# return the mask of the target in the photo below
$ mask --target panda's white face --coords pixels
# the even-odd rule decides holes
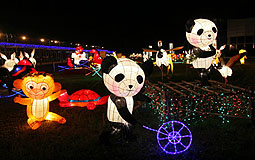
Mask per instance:
[[[145,76],[144,72],[139,65],[138,65],[133,61],[129,59],[125,58],[121,58],[117,59],[118,64],[108,73],[110,74],[103,73],[103,79],[104,83],[108,90],[114,94],[115,95],[120,97],[124,97],[133,96],[137,94],[143,86],[145,78]]]
[[[186,37],[189,43],[194,46],[200,48],[205,48],[210,45],[214,43],[216,39],[217,35],[217,31],[218,31],[216,26],[212,21],[205,19],[198,19],[194,20],[195,24],[192,29],[190,33],[186,32]]]

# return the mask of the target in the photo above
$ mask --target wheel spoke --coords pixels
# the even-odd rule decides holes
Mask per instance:
[[[163,130],[165,130],[168,135],[170,133],[163,127],[162,126]]]
[[[165,150],[165,148],[170,144],[170,140],[164,147],[163,149]]]
[[[192,136],[190,135],[186,135],[182,136],[178,136],[178,137],[185,138],[187,137],[192,138]]]
[[[183,143],[179,142],[186,150],[187,146],[186,147]]]
[[[164,140],[169,138],[167,137],[163,137],[165,138],[158,138],[158,140]]]
[[[178,130],[176,134],[179,134],[182,130],[184,128],[184,124],[181,129],[179,131]]]
[[[173,121],[172,122],[172,130],[174,133],[174,128]]]
[[[177,152],[176,145],[174,142],[175,154]]]
[[[163,150],[168,154],[177,154],[181,153],[185,151],[189,148],[192,141],[192,135],[190,131],[186,125],[181,122],[177,121],[170,121],[168,122],[163,124],[157,131],[157,135],[158,143],[162,150]],[[185,139],[183,142],[182,138],[186,138]],[[177,144],[180,144],[178,147]],[[159,134],[163,134],[163,136],[161,135]]]
[[[166,136],[167,136],[169,135],[160,131],[157,132]]]

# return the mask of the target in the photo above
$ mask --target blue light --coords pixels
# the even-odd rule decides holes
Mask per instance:
[[[5,96],[1,96],[0,94],[0,99],[3,98],[8,98],[18,95],[18,94],[25,97],[27,96],[23,94],[22,91],[23,90],[18,91],[12,90],[12,92],[15,92],[13,94]],[[3,86],[4,88],[8,88],[5,83]]]
[[[190,146],[192,142],[192,136],[191,132],[187,126],[183,123],[178,121],[170,121],[161,125],[159,129],[157,130],[150,128],[146,126],[143,126],[143,128],[153,131],[157,132],[157,141],[160,147],[165,153],[170,154],[178,154],[186,151]]]
[[[101,97],[99,97],[93,100],[73,100],[68,98],[68,101],[71,102],[88,102],[99,101],[97,100],[101,99]]]
[[[69,47],[53,46],[40,45],[28,44],[12,43],[0,42],[0,46],[10,46],[14,47],[29,48],[44,49],[62,50],[75,50],[76,48]],[[108,53],[113,53],[113,51],[112,51],[97,49],[99,51],[104,51]],[[90,52],[92,50],[87,50],[85,49],[82,51],[86,52]]]

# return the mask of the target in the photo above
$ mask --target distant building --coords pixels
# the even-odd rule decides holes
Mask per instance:
[[[229,19],[227,22],[227,41],[230,49],[239,49],[254,50],[255,48],[255,18],[246,18],[244,19]]]

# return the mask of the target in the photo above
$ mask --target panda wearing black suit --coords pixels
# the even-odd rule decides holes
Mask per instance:
[[[152,71],[153,65],[151,61],[144,62],[144,67],[141,67],[133,61],[127,58],[119,58],[117,59],[113,57],[106,57],[103,61],[101,65],[102,70],[103,74],[103,80],[106,87],[112,94],[108,97],[107,114],[107,118],[111,125],[110,129],[102,134],[101,135],[101,139],[103,136],[103,140],[106,140],[116,131],[124,130],[124,138],[128,139],[131,137],[131,133],[130,129],[131,125],[138,123],[132,115],[134,103],[134,98],[141,100],[151,101],[149,100],[151,99],[147,97],[140,94],[140,90],[141,90],[144,84],[145,80],[145,75],[149,75]],[[146,68],[147,70],[146,72],[141,68]]]
[[[216,41],[218,30],[215,24],[211,21],[207,19],[205,19],[199,18],[201,19],[189,20],[188,20],[185,27],[186,29],[186,38],[189,43],[193,46],[193,49],[191,50],[191,54],[195,55],[196,59],[192,60],[191,63],[195,69],[196,68],[200,72],[200,76],[202,85],[208,85],[208,77],[210,72],[213,68],[213,63],[215,62],[217,50],[218,52],[223,49],[226,46],[222,46],[218,51]],[[188,59],[190,58],[186,56],[187,60]],[[230,67],[226,69],[230,70]],[[219,69],[221,68],[216,68]]]

